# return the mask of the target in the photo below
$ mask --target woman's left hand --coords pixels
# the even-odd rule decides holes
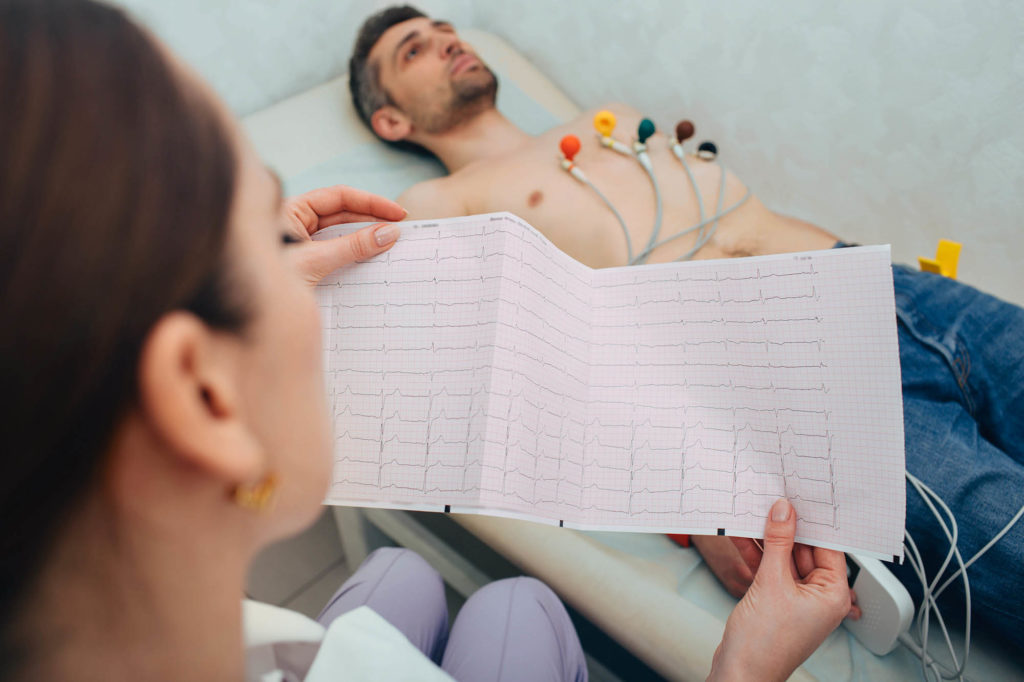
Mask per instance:
[[[317,189],[287,200],[284,207],[285,216],[297,237],[308,243],[296,246],[294,251],[300,270],[312,286],[341,266],[371,258],[390,249],[401,232],[397,225],[374,224],[347,235],[323,241],[313,241],[311,236],[321,229],[343,223],[379,221],[401,221],[408,213],[398,204],[383,197],[342,185],[335,186]]]
[[[709,679],[739,679],[784,680],[814,651],[848,614],[859,615],[859,609],[851,606],[851,592],[847,583],[845,558],[842,552],[815,547],[797,553],[795,562],[798,574],[794,576],[792,569],[796,523],[795,510],[787,500],[779,499],[772,507],[766,525],[763,554],[752,584],[728,618],[722,641],[715,653]]]

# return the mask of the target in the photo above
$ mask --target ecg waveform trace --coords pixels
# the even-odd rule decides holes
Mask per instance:
[[[327,503],[506,515],[579,528],[762,536],[766,512],[777,497],[788,497],[798,512],[798,541],[887,558],[901,556],[905,508],[902,404],[889,248],[871,247],[750,258],[593,270],[569,258],[524,221],[508,213],[404,224],[401,240],[386,254],[334,274],[317,288],[324,321],[326,376],[336,438],[336,467]],[[337,227],[317,236],[326,239],[352,227]]]

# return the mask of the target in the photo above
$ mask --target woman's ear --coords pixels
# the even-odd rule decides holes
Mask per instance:
[[[407,116],[394,106],[386,105],[374,112],[370,120],[371,126],[375,133],[383,139],[388,141],[395,142],[402,140],[408,137],[412,130],[411,122]]]
[[[164,316],[151,330],[143,346],[138,369],[141,419],[153,432],[154,438],[185,465],[197,468],[232,485],[256,480],[265,474],[266,458],[245,417],[242,401],[242,340],[229,334],[212,330],[194,315],[184,312],[173,312]]]

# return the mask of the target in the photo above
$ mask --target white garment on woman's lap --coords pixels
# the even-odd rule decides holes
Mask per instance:
[[[404,680],[420,682],[455,682],[431,661],[398,630],[370,608],[363,606],[346,613],[334,620],[328,628],[299,613],[260,602],[243,600],[243,634],[246,650],[246,682],[297,682]]]

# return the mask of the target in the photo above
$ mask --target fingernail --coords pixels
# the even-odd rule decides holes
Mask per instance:
[[[400,230],[396,225],[384,225],[374,231],[374,238],[377,246],[382,247],[392,243],[397,240],[400,233]]]
[[[773,505],[771,509],[771,520],[775,522],[782,522],[787,521],[790,515],[791,506],[786,499],[779,498]]]

